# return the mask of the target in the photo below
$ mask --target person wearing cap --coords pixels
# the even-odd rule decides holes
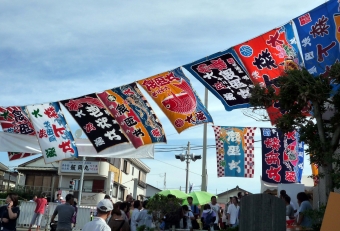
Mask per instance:
[[[111,231],[111,230],[110,226],[106,223],[106,221],[111,214],[111,212],[113,209],[113,205],[111,201],[106,199],[102,199],[97,205],[97,217],[96,217],[91,221],[87,223],[83,226],[82,231]]]

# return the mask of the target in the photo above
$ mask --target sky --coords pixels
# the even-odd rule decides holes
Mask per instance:
[[[23,106],[32,104],[52,102],[76,97],[113,88],[170,70],[226,49],[250,39],[277,27],[325,2],[321,0],[310,1],[306,0],[271,0],[233,1],[229,0],[145,1],[59,1],[55,2],[45,1],[9,1],[1,1],[0,15],[0,106]],[[147,178],[147,183],[159,188],[164,189],[164,173],[166,173],[166,188],[185,188],[185,163],[175,159],[174,154],[180,154],[189,142],[194,149],[191,153],[198,155],[202,154],[203,126],[198,126],[178,134],[158,106],[147,96],[153,108],[163,125],[168,140],[168,144],[156,144],[155,159],[142,161],[152,169]],[[261,142],[255,142],[255,178],[233,178],[229,177],[217,178],[215,144],[213,131],[210,123],[208,129],[208,145],[212,145],[207,151],[208,191],[212,193],[220,193],[237,186],[255,194],[260,191],[261,160]],[[271,127],[270,122],[259,122],[244,115],[241,110],[226,112],[221,102],[209,92],[208,109],[216,126]],[[190,164],[189,182],[194,184],[194,190],[199,190],[201,185],[202,161],[198,160]],[[204,100],[204,86],[188,73],[184,71],[201,99]],[[0,161],[8,166],[13,167],[30,159],[9,162],[6,153],[0,153]],[[63,110],[72,131],[76,131],[79,127],[69,114]],[[311,175],[307,156],[304,175]],[[255,140],[260,140],[259,128],[255,136]]]

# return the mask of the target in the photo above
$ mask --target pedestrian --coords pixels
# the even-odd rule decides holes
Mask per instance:
[[[286,208],[286,215],[287,217],[288,215],[289,219],[293,219],[295,218],[294,215],[294,210],[290,203],[291,199],[288,195],[285,195],[284,200],[285,200]]]
[[[55,223],[55,218],[57,214],[58,216],[57,229],[55,230],[60,231],[70,231],[72,230],[72,226],[71,224],[72,218],[75,212],[75,208],[72,206],[74,202],[74,196],[71,194],[67,194],[66,197],[66,203],[62,204],[61,204],[56,207],[51,219],[51,223]]]
[[[57,199],[53,202],[56,203],[61,204],[62,203],[62,199],[61,194],[57,194]]]
[[[232,200],[233,203],[228,206],[227,214],[228,218],[228,223],[230,227],[236,227],[238,224],[239,207],[238,203],[238,199],[235,195]]]
[[[48,203],[46,198],[46,194],[44,193],[42,193],[39,198],[38,198],[35,200],[36,206],[31,222],[29,226],[28,231],[31,231],[32,226],[35,224],[37,228],[36,230],[39,231],[40,229],[41,224],[41,220],[45,211],[45,208]]]
[[[214,224],[214,230],[220,230],[220,229],[218,225],[220,214],[220,208],[219,204],[217,204],[216,196],[212,196],[211,198],[211,202],[209,204],[211,209],[215,212],[216,216],[216,218]]]
[[[243,193],[242,192],[238,192],[237,197],[238,195],[238,201],[239,205],[241,202],[242,196],[243,198]]]
[[[210,230],[214,229],[214,223],[216,219],[217,215],[211,208],[210,204],[207,204],[203,206],[204,210],[203,209],[201,220],[203,224],[203,230]]]
[[[119,207],[120,211],[121,211],[121,215],[125,221],[126,220],[129,224],[129,218],[127,217],[128,207],[128,203],[126,202],[122,202]]]
[[[106,223],[106,221],[111,214],[112,209],[113,211],[113,206],[111,201],[106,199],[102,199],[97,205],[97,216],[91,221],[87,223],[83,226],[82,231],[111,231],[111,230],[110,226]]]
[[[77,203],[75,198],[72,206],[75,208],[75,211],[72,217],[71,222],[72,227],[75,227],[76,225],[77,211],[78,213]]]
[[[192,226],[192,221],[196,219],[195,218],[192,212],[191,213],[191,209],[188,205],[184,205],[182,206],[183,214],[183,219],[182,217],[183,223],[183,227],[181,228],[186,229],[190,229],[190,231],[193,227]]]
[[[152,228],[153,223],[152,222],[152,215],[148,213],[147,205],[148,201],[147,200],[142,203],[143,208],[140,212],[137,218],[138,225],[139,227],[145,224],[146,228]]]
[[[111,231],[130,231],[130,227],[128,221],[127,221],[122,217],[121,210],[119,209],[115,209],[112,211],[112,215],[110,220],[108,224],[111,229]]]
[[[19,217],[20,213],[20,210],[18,206],[18,195],[14,193],[9,193],[6,198],[5,202],[7,205],[1,207],[1,212],[2,216],[1,221],[1,230],[15,231],[16,229],[16,222]]]
[[[193,203],[193,199],[190,195],[189,197],[187,197],[188,206],[190,207],[192,212],[195,217],[195,219],[198,219],[199,217],[199,210],[196,204],[195,206]]]
[[[28,202],[36,202],[34,201],[38,198],[37,195],[32,196],[34,197]]]
[[[289,196],[288,195],[285,190],[281,190],[280,193],[280,199],[285,200],[285,196]],[[297,209],[295,205],[291,200],[290,203],[290,204],[294,210],[294,213],[298,212],[297,211]]]
[[[301,192],[297,194],[297,199],[299,206],[298,215],[297,219],[296,224],[306,228],[310,228],[312,225],[312,221],[310,217],[304,214],[308,210],[312,210],[312,207],[310,201],[309,203],[309,198],[307,194],[305,192]]]
[[[141,201],[137,200],[133,203],[134,209],[132,212],[131,219],[131,231],[137,231],[138,222],[137,221],[138,215],[139,217],[140,210],[142,207]]]

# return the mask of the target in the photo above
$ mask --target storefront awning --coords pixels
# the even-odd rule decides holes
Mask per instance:
[[[145,158],[154,158],[154,145],[149,145],[143,146],[137,149],[136,150],[132,144],[122,144],[118,145],[108,148],[98,154],[88,139],[75,139],[76,145],[78,149],[79,156],[95,157],[114,158],[134,158],[138,159]],[[41,153],[41,151],[37,138],[34,136],[1,132],[0,133],[0,152],[14,152],[37,153]]]

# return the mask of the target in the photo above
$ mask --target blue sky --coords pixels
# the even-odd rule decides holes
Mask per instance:
[[[309,1],[278,0],[226,1],[191,0],[183,1],[176,0],[168,1],[59,1],[55,2],[41,1],[8,1],[1,1],[0,14],[0,106],[14,106],[34,104],[62,100],[104,90],[133,82],[186,64],[243,42],[281,25],[325,2],[321,0]],[[185,163],[174,158],[175,152],[155,153],[155,160],[143,161],[152,169],[146,181],[155,186],[162,187],[164,178],[160,175],[167,173],[167,188],[185,187]],[[237,185],[254,193],[260,191],[261,157],[260,143],[255,144],[255,175],[254,179],[234,178],[217,178],[215,149],[208,149],[208,191],[220,193]],[[223,105],[210,93],[208,109],[214,120],[215,125],[270,127],[269,122],[258,122],[243,115],[241,110],[225,111]],[[161,148],[185,147],[189,141],[194,145],[202,145],[203,133],[203,126],[187,130],[178,135],[158,106],[148,97],[163,125],[169,141],[167,145],[157,145]],[[197,185],[201,184],[200,178],[202,163],[200,159],[191,165],[190,181]],[[203,101],[204,87],[187,72],[185,72]],[[9,166],[15,166],[27,160],[9,162],[6,153],[1,153],[0,161]],[[77,124],[64,110],[67,120],[73,132],[78,128]],[[214,136],[212,128],[208,125],[208,144],[214,145]],[[305,174],[310,174],[310,167],[306,165]],[[258,130],[255,139],[259,140],[260,134]],[[201,154],[201,150],[197,150],[194,154]]]

